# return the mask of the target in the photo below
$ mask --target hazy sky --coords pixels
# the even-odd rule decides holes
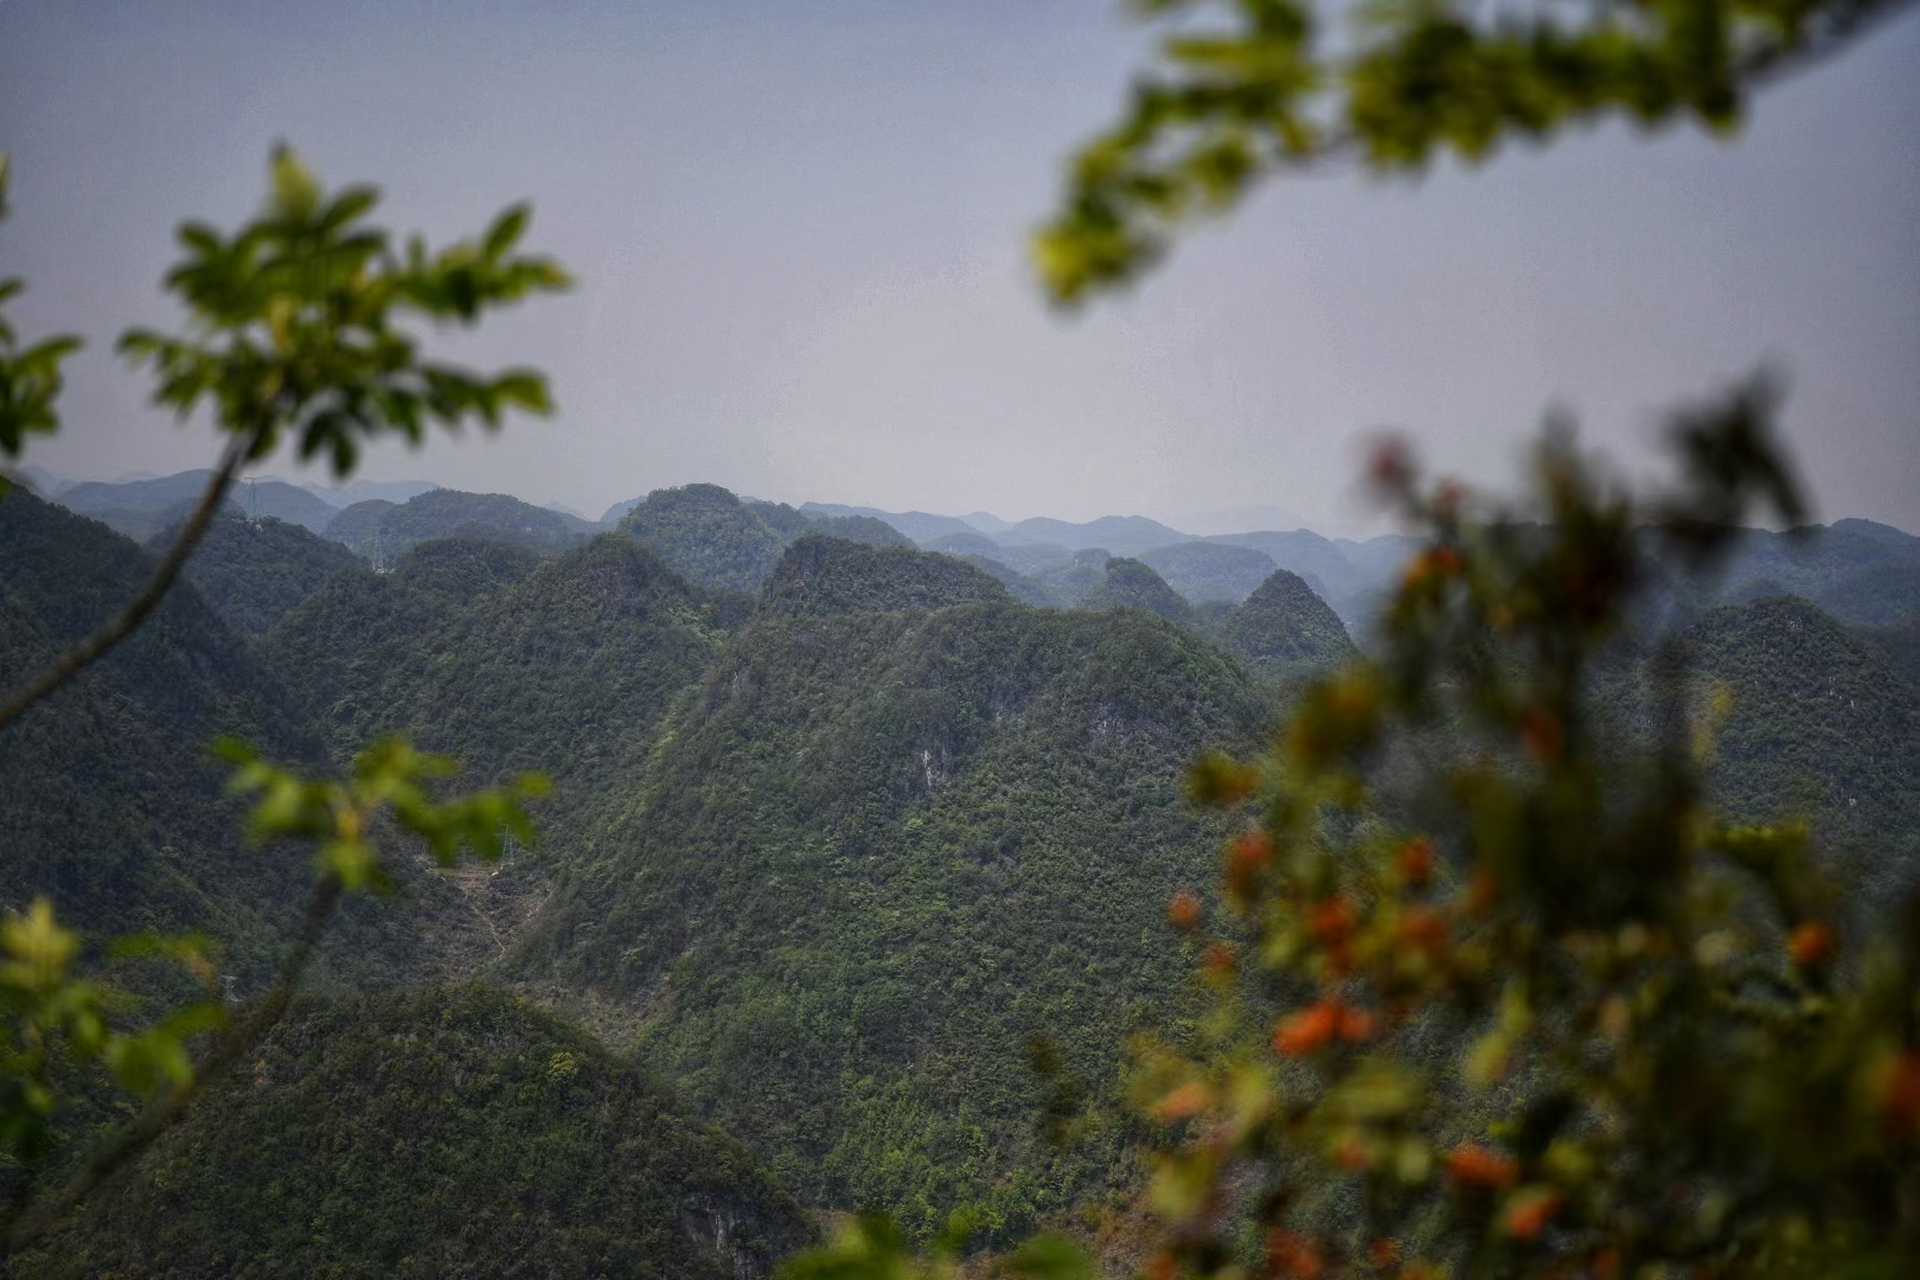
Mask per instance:
[[[533,362],[551,373],[562,411],[488,439],[377,453],[362,472],[565,502],[589,513],[660,486],[708,479],[760,497],[1073,518],[1139,512],[1180,524],[1204,512],[1273,503],[1326,528],[1348,523],[1356,435],[1385,423],[1407,428],[1446,470],[1500,480],[1549,402],[1576,409],[1586,438],[1641,466],[1661,409],[1773,358],[1793,377],[1787,423],[1825,519],[1859,514],[1920,531],[1920,16],[1911,12],[1839,59],[1769,92],[1732,146],[1681,129],[1649,140],[1614,127],[1414,183],[1332,177],[1268,186],[1236,219],[1199,235],[1139,291],[1073,319],[1050,314],[1025,270],[1024,235],[1049,209],[1069,147],[1112,117],[1148,43],[1109,0],[392,0],[294,4],[231,0],[0,0],[0,148],[13,153],[15,217],[0,229],[0,272],[31,280],[14,314],[27,333],[76,329],[92,341],[73,367],[60,438],[31,446],[25,461],[83,479],[204,465],[213,443],[146,408],[146,383],[110,355],[120,328],[174,317],[157,288],[182,216],[232,225],[259,201],[270,144],[287,138],[328,181],[377,181],[390,224],[441,238],[473,231],[510,200],[535,201],[532,246],[558,255],[581,280],[573,294],[529,305],[456,348],[473,362]]]

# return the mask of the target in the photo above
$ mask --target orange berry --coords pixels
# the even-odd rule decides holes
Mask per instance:
[[[1559,1197],[1550,1193],[1522,1197],[1509,1208],[1505,1216],[1504,1226],[1508,1235],[1517,1240],[1528,1241],[1536,1239],[1547,1222],[1559,1208]]]
[[[1317,905],[1310,920],[1311,931],[1320,942],[1326,945],[1333,945],[1345,939],[1353,930],[1355,919],[1351,903],[1343,896],[1338,896]]]
[[[1385,1270],[1400,1260],[1401,1254],[1401,1247],[1398,1241],[1390,1238],[1380,1238],[1372,1242],[1368,1251],[1369,1261],[1374,1268]]]
[[[1411,840],[1399,851],[1398,864],[1401,875],[1409,883],[1416,886],[1425,884],[1432,874],[1436,863],[1436,855],[1432,841],[1424,835]]]
[[[1184,931],[1194,928],[1199,922],[1201,915],[1201,904],[1196,895],[1187,891],[1180,891],[1170,899],[1167,911],[1169,922],[1175,927]]]
[[[1155,1118],[1165,1122],[1172,1122],[1192,1117],[1205,1109],[1210,1100],[1210,1094],[1206,1086],[1198,1081],[1189,1081],[1175,1088],[1152,1106],[1151,1112]]]
[[[1229,854],[1229,865],[1233,870],[1248,871],[1263,866],[1270,861],[1274,850],[1273,840],[1265,830],[1256,829],[1245,832],[1234,841]]]
[[[1370,1039],[1376,1032],[1376,1020],[1373,1014],[1367,1010],[1348,1007],[1341,1011],[1338,1033],[1342,1039],[1352,1042],[1360,1042]]]
[[[1274,1231],[1269,1233],[1267,1247],[1269,1265],[1274,1273],[1298,1280],[1316,1280],[1325,1272],[1325,1264],[1315,1243],[1300,1233],[1289,1231]]]
[[[1402,917],[1396,929],[1396,936],[1401,943],[1414,948],[1431,951],[1437,951],[1446,945],[1449,935],[1449,924],[1438,912],[1423,909],[1411,912]]]
[[[1177,1259],[1171,1253],[1160,1253],[1151,1258],[1144,1267],[1145,1273],[1153,1280],[1174,1280],[1180,1271]]]
[[[1562,743],[1562,731],[1558,720],[1547,711],[1536,709],[1523,714],[1520,726],[1521,742],[1528,755],[1537,762],[1549,763],[1558,758]]]
[[[1499,896],[1499,885],[1490,872],[1483,869],[1476,872],[1472,881],[1467,901],[1468,910],[1474,914],[1484,914],[1493,906]]]
[[[1318,1049],[1336,1034],[1340,1021],[1340,1011],[1338,1005],[1323,1001],[1284,1019],[1277,1025],[1273,1039],[1273,1046],[1276,1052],[1286,1056],[1302,1056]]]
[[[1884,1118],[1897,1137],[1920,1137],[1920,1052],[1909,1049],[1897,1059],[1882,1091],[1881,1108]]]
[[[1234,972],[1237,961],[1236,950],[1231,943],[1220,941],[1208,946],[1202,956],[1201,962],[1204,968],[1216,975],[1229,975]]]
[[[1496,1188],[1511,1184],[1518,1177],[1518,1166],[1512,1158],[1477,1144],[1465,1143],[1456,1147],[1446,1158],[1447,1173],[1457,1183],[1465,1187]]]
[[[1357,1140],[1350,1138],[1340,1143],[1332,1154],[1334,1163],[1345,1170],[1358,1171],[1367,1168],[1370,1162],[1366,1148]]]
[[[1790,936],[1788,946],[1789,952],[1796,965],[1804,968],[1822,965],[1832,958],[1836,945],[1833,933],[1822,924],[1808,922],[1797,926]]]

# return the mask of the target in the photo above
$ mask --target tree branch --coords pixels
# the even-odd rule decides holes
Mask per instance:
[[[63,654],[56,662],[0,706],[0,732],[4,730],[34,705],[60,688],[105,655],[134,631],[165,596],[216,514],[240,468],[250,456],[258,440],[257,432],[234,437],[227,447],[204,494],[145,586],[112,621]]]
[[[11,1225],[0,1244],[0,1255],[14,1255],[31,1246],[105,1182],[139,1158],[158,1138],[183,1118],[196,1098],[258,1044],[284,1013],[342,895],[341,879],[329,873],[321,878],[308,905],[301,932],[281,962],[271,986],[242,1018],[220,1035],[187,1084],[161,1093],[70,1181],[58,1191],[36,1201]]]

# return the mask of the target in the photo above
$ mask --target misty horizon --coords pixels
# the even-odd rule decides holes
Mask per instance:
[[[1883,36],[1760,95],[1734,146],[1682,127],[1646,139],[1619,125],[1578,131],[1547,152],[1515,147],[1481,171],[1446,162],[1418,183],[1335,176],[1276,183],[1178,249],[1172,269],[1074,316],[1049,311],[1026,263],[1025,237],[1052,209],[1070,150],[1107,121],[1151,45],[1104,0],[1048,8],[749,4],[720,15],[698,5],[339,6],[270,16],[225,0],[86,10],[20,0],[0,7],[0,146],[13,156],[13,216],[0,230],[0,261],[29,284],[13,311],[24,335],[73,330],[89,340],[70,368],[60,437],[32,443],[21,461],[78,479],[209,466],[217,446],[210,427],[174,428],[111,348],[125,325],[178,323],[157,289],[184,217],[231,227],[258,206],[269,147],[287,139],[328,183],[373,182],[386,192],[381,218],[439,240],[471,231],[507,202],[532,200],[531,248],[557,256],[579,280],[572,293],[520,306],[443,349],[478,366],[521,361],[549,372],[559,409],[552,421],[513,420],[501,434],[372,449],[359,471],[595,511],[655,489],[704,480],[770,500],[1077,520],[1135,511],[1181,528],[1211,513],[1266,507],[1343,535],[1382,527],[1352,496],[1362,440],[1381,426],[1406,431],[1434,469],[1505,489],[1543,415],[1558,406],[1628,476],[1650,469],[1663,415],[1766,363],[1787,375],[1782,429],[1823,522],[1854,516],[1920,529],[1920,83],[1920,19],[1896,18]],[[282,450],[262,470],[323,482]]]

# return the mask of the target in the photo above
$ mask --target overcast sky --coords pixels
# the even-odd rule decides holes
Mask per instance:
[[[487,439],[376,453],[361,473],[565,502],[590,514],[661,485],[707,479],[762,498],[1078,519],[1136,512],[1192,527],[1220,509],[1279,506],[1326,530],[1352,528],[1356,437],[1385,423],[1406,428],[1445,470],[1499,481],[1550,402],[1577,410],[1585,435],[1631,467],[1645,466],[1660,411],[1772,358],[1792,376],[1787,425],[1825,519],[1858,514],[1920,532],[1920,12],[1766,96],[1732,145],[1681,128],[1648,140],[1614,127],[1414,183],[1332,177],[1268,186],[1232,221],[1199,235],[1140,289],[1073,319],[1050,314],[1025,268],[1025,234],[1049,209],[1070,146],[1112,117],[1149,44],[1109,0],[346,0],[303,4],[229,0],[0,0],[0,148],[13,154],[15,215],[0,231],[0,271],[31,281],[13,314],[28,335],[69,328],[91,339],[71,371],[61,437],[32,445],[25,460],[78,479],[205,465],[213,442],[145,407],[146,383],[110,355],[120,328],[175,317],[157,289],[181,217],[233,225],[259,201],[270,144],[287,138],[327,180],[380,183],[389,224],[442,238],[474,231],[508,201],[534,201],[532,246],[560,257],[581,281],[571,295],[527,305],[456,349],[473,362],[533,362],[551,373],[561,412]]]

